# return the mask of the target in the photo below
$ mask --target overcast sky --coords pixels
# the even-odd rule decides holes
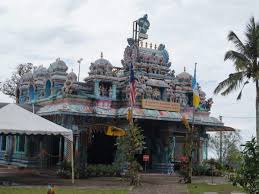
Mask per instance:
[[[217,117],[221,114],[226,125],[241,129],[244,140],[248,140],[255,132],[255,86],[251,84],[245,88],[243,97],[241,101],[236,101],[237,92],[227,97],[214,96],[213,91],[217,84],[225,78],[233,71],[232,63],[223,61],[224,53],[233,47],[227,40],[227,35],[230,30],[235,31],[242,39],[245,27],[252,15],[259,22],[259,0],[161,0],[157,1],[141,0],[54,0],[23,0],[9,0],[0,2],[0,68],[0,82],[9,77],[17,64],[29,62],[34,64],[47,66],[57,58],[62,58],[75,73],[78,69],[76,60],[82,57],[81,80],[87,76],[90,63],[100,57],[100,53],[104,52],[104,58],[109,59],[114,66],[121,66],[124,48],[128,45],[126,39],[132,35],[132,22],[147,13],[150,21],[149,38],[148,42],[155,44],[164,43],[169,52],[172,65],[177,74],[182,72],[185,66],[189,73],[193,74],[194,62],[198,62],[197,73],[197,78],[208,97],[213,97],[214,101],[211,115]],[[0,102],[11,102],[12,100],[0,93]],[[230,117],[250,117],[240,119]]]

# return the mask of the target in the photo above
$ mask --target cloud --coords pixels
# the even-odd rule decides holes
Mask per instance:
[[[76,10],[78,9],[86,3],[89,1],[87,0],[65,0],[65,4],[63,0],[62,3],[64,3],[64,9],[67,11],[65,12],[71,13],[71,12]]]
[[[7,7],[3,6],[0,6],[0,15],[2,15],[7,14],[8,10]]]

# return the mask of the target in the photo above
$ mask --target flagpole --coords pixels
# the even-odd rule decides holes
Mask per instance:
[[[195,104],[194,95],[195,94],[194,91],[195,90],[197,86],[196,77],[196,69],[197,63],[195,63],[195,68],[194,75],[192,83],[193,93],[193,102],[192,119],[192,125],[191,130],[189,136],[190,134],[190,145],[191,143],[190,147],[191,151],[190,149],[189,164],[189,170],[188,168],[189,173],[188,178],[191,179],[187,181],[190,183],[191,183],[192,171],[192,161],[193,145],[193,138],[194,134],[193,136],[194,131],[195,113],[195,107],[199,105]]]
[[[193,110],[192,115],[193,113],[192,118],[192,137],[193,135],[194,129],[195,115],[195,106],[193,103]],[[195,73],[194,77],[195,75],[195,81],[197,85],[196,74],[196,69],[197,63],[195,63]],[[193,143],[193,142],[192,141],[192,143]]]

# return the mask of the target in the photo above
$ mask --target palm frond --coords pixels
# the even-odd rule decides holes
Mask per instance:
[[[229,52],[228,50],[225,54],[224,60],[227,61],[225,60],[230,60],[234,61],[235,67],[237,71],[244,70],[250,67],[251,62],[250,62],[249,58],[247,58],[244,54],[231,50]]]
[[[223,96],[228,94],[239,87],[240,87],[240,83],[241,85],[245,76],[245,73],[243,72],[235,72],[237,73],[230,74],[228,78],[218,84],[214,91],[214,94],[218,94],[220,92],[225,89],[226,90],[221,93]]]
[[[229,94],[233,91],[240,87],[241,83],[242,85],[243,79],[238,80],[232,81],[232,83],[220,94],[223,96],[225,96]]]
[[[230,33],[228,35],[228,40],[234,43],[235,47],[239,50],[238,51],[244,54],[246,53],[246,48],[244,44],[243,43],[236,34],[232,31],[230,31]]]
[[[242,93],[243,89],[242,89],[239,94],[237,98],[237,100],[240,100],[242,96]]]
[[[248,79],[243,85],[242,89],[240,91],[239,95],[237,96],[237,100],[240,100],[242,96],[242,92],[245,86],[245,85],[249,83]]]
[[[252,17],[247,25],[246,30],[246,39],[247,37],[246,43],[246,47],[249,54],[249,56],[253,61],[254,62],[258,56],[258,48],[257,50],[258,45],[259,37],[257,29],[258,24],[255,23],[254,17]]]
[[[251,17],[249,22],[246,27],[246,36],[249,38],[252,38],[253,34],[253,33],[256,29],[256,26],[254,17]],[[251,40],[253,39],[249,39]]]

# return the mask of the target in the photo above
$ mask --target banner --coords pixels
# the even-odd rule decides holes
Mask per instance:
[[[169,102],[154,100],[142,99],[142,108],[149,109],[161,110],[175,112],[180,112],[180,105],[179,103]]]

